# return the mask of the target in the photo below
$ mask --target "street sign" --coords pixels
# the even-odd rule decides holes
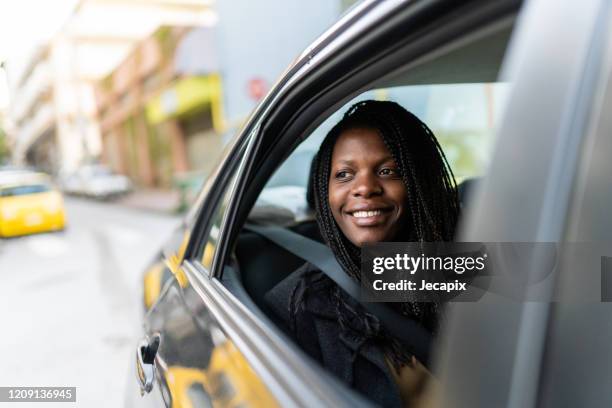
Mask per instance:
[[[267,84],[265,80],[261,78],[253,78],[248,81],[248,93],[250,97],[256,101],[261,100],[267,91]]]

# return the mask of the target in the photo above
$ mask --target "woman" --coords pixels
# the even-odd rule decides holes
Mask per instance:
[[[441,149],[430,129],[416,117],[394,102],[364,101],[353,105],[325,138],[313,162],[311,171],[312,193],[320,232],[346,273],[355,280],[360,280],[360,247],[366,243],[397,241],[451,241],[453,237],[459,209],[455,181]],[[267,301],[301,347],[342,380],[383,406],[397,406],[413,403],[421,393],[426,371],[406,347],[388,333],[375,316],[368,313],[325,275],[309,263],[294,272],[266,295]],[[433,302],[390,303],[402,314],[417,321],[433,334],[437,328],[440,304]]]

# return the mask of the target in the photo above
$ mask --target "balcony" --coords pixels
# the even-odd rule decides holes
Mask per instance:
[[[17,135],[15,148],[17,155],[23,157],[27,151],[36,141],[43,134],[55,123],[55,113],[53,107],[50,103],[45,103],[38,108],[31,120],[25,121],[21,127],[17,129]]]
[[[26,80],[21,88],[17,90],[15,99],[13,101],[12,115],[15,122],[20,122],[26,118],[31,112],[41,96],[45,95],[51,89],[52,81],[49,63],[45,61],[40,63],[32,72],[32,73]]]

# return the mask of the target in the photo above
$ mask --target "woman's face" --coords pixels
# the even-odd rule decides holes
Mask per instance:
[[[391,154],[384,143],[377,130],[365,128],[348,129],[340,135],[333,149],[329,185],[329,203],[334,219],[345,236],[354,244],[359,247],[366,243],[372,243],[395,240],[399,230],[403,227],[406,215],[407,189],[400,176],[399,170]]]

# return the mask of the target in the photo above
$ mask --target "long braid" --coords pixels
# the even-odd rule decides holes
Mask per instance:
[[[364,101],[352,106],[345,114],[342,120],[332,128],[323,142],[318,153],[313,161],[311,173],[315,209],[320,232],[346,273],[354,279],[360,281],[360,250],[346,238],[334,220],[328,200],[332,153],[337,140],[343,132],[355,128],[370,128],[378,131],[397,164],[402,180],[407,188],[407,206],[409,217],[405,230],[401,231],[397,240],[414,242],[449,241],[453,239],[459,208],[456,185],[452,171],[440,146],[430,129],[415,116],[394,102]],[[436,330],[440,304],[433,298],[431,302],[408,302],[391,304],[402,313],[415,319],[432,331]],[[398,341],[387,336],[384,346],[397,369],[404,363],[410,361],[410,356],[400,345]]]

